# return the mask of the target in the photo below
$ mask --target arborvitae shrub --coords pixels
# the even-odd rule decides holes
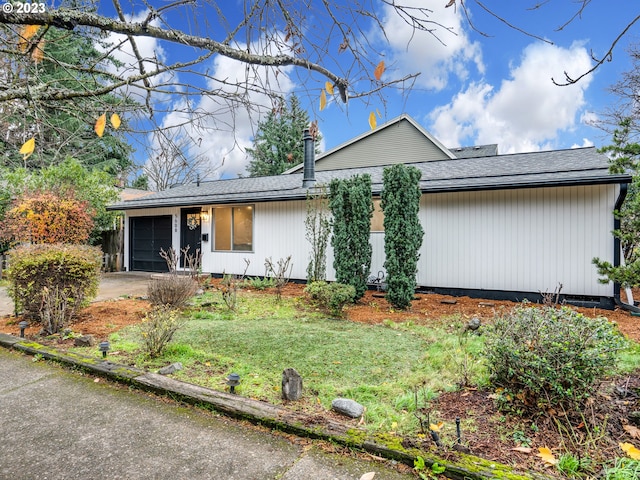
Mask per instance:
[[[32,320],[41,321],[46,332],[55,334],[76,315],[79,309],[86,305],[97,293],[102,257],[101,248],[84,245],[52,244],[21,245],[9,251],[10,267],[8,272],[9,286],[9,295],[13,298],[16,310]]]
[[[329,206],[333,216],[333,235],[331,241],[334,252],[334,260],[333,265],[336,272],[336,280],[340,283],[351,285],[355,288],[355,300],[360,299],[364,294],[367,288],[366,281],[370,272],[372,249],[370,242],[370,224],[373,211],[373,204],[371,196],[371,179],[369,175],[356,175],[348,179],[334,179],[330,184]]]
[[[384,169],[383,176],[383,190],[381,196],[381,204],[384,214],[385,248],[385,261],[384,265],[387,271],[387,279],[388,291],[385,298],[396,308],[405,309],[410,306],[413,299],[416,286],[417,263],[424,233],[418,216],[421,193],[419,187],[421,172],[414,167],[399,164]]]

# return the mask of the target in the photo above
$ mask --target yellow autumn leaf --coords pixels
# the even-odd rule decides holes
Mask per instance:
[[[326,106],[327,100],[325,90],[323,89],[320,96],[320,111],[322,111]]]
[[[369,125],[372,130],[376,128],[377,124],[377,122],[376,117],[374,112],[371,112],[369,116]]]
[[[437,424],[430,424],[430,430],[436,432],[440,432],[440,431],[444,425],[444,422],[440,422]]]
[[[382,119],[382,116],[379,110],[380,109],[376,109],[376,113],[378,117],[378,118]]]
[[[35,138],[32,138],[28,140],[20,147],[19,153],[24,155],[24,159],[27,159],[33,152],[35,148]]]
[[[327,81],[325,84],[325,87],[328,94],[333,95],[334,93],[334,87],[332,83]]]
[[[381,77],[385,70],[385,65],[384,61],[380,61],[376,67],[374,71],[374,75],[375,79],[379,81]]]
[[[38,43],[31,55],[31,58],[35,61],[33,62],[37,63],[43,60],[44,56],[45,39],[43,37]]]
[[[640,460],[640,450],[633,445],[634,444],[626,443],[620,443],[619,445],[621,449],[625,452],[626,455],[634,460]]]
[[[539,452],[537,455],[539,457],[545,462],[551,465],[554,465],[558,463],[558,461],[552,453],[550,449],[547,447],[540,447],[539,450],[538,448]]]
[[[100,137],[102,137],[103,136],[106,124],[106,114],[102,114],[97,120],[95,124],[94,129],[95,133]]]
[[[18,44],[19,50],[24,53],[26,51],[29,40],[36,34],[40,27],[39,25],[25,25],[21,30],[19,39]]]
[[[116,113],[115,113],[111,115],[110,120],[113,127],[113,128],[117,130],[120,126],[121,124],[121,120],[118,114]]]

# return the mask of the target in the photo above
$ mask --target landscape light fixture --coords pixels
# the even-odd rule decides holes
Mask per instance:
[[[236,373],[231,373],[227,378],[227,384],[230,388],[230,393],[235,394],[235,387],[239,385],[240,383],[240,375]]]
[[[20,321],[18,325],[20,329],[20,337],[23,338],[24,338],[25,335],[24,334],[25,330],[28,326],[29,325],[27,321],[23,320],[21,321]]]
[[[99,349],[102,353],[102,357],[105,358],[107,357],[107,353],[110,348],[110,344],[108,341],[104,341],[99,344]]]

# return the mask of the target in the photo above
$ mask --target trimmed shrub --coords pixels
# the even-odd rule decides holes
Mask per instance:
[[[595,383],[612,371],[615,364],[618,351],[626,346],[626,342],[614,325],[604,318],[589,318],[566,307],[558,309],[551,307],[517,307],[511,313],[497,318],[486,334],[485,353],[492,383],[496,387],[504,389],[502,398],[520,410],[533,412],[542,409],[568,409],[579,408],[592,392]]]
[[[420,223],[418,215],[421,195],[419,184],[421,173],[417,168],[399,164],[383,169],[383,189],[381,195],[381,204],[384,214],[385,246],[385,261],[384,265],[387,271],[387,278],[388,290],[386,298],[395,308],[406,309],[411,306],[416,286],[417,264],[424,231]]]
[[[337,316],[341,315],[342,310],[347,303],[353,303],[356,294],[354,286],[337,283],[327,283],[323,281],[319,281],[310,283],[305,289],[305,292],[322,308],[328,311],[333,315]]]
[[[8,275],[10,284],[8,291],[14,302],[16,312],[20,312],[30,319],[43,322],[44,331],[50,334],[56,333],[76,315],[79,309],[86,305],[97,293],[102,257],[101,248],[83,245],[40,244],[19,246],[9,251],[11,260]]]
[[[366,282],[370,272],[372,252],[370,241],[370,224],[373,213],[373,204],[371,196],[371,180],[370,175],[356,175],[347,179],[335,179],[331,181],[329,206],[333,216],[333,234],[331,241],[334,252],[334,260],[333,265],[336,272],[336,279],[339,283],[351,285],[355,288],[356,295],[354,299],[360,299],[368,288]]]
[[[198,285],[194,278],[188,275],[181,275],[174,272],[152,278],[149,282],[147,291],[149,300],[152,305],[161,306],[169,306],[175,308],[180,308],[184,307],[189,299],[196,293]]]
[[[186,320],[179,317],[178,311],[167,305],[161,305],[156,307],[146,314],[145,319],[138,327],[142,340],[144,350],[147,355],[152,358],[160,356],[179,328],[185,325]]]

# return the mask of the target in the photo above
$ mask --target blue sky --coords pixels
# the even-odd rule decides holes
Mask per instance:
[[[368,117],[371,111],[380,111],[379,125],[404,113],[410,115],[448,147],[497,143],[501,153],[606,145],[611,140],[602,131],[587,124],[616,101],[607,90],[630,65],[626,50],[630,43],[637,43],[640,38],[640,25],[631,30],[615,49],[613,60],[575,85],[564,87],[554,86],[550,77],[563,81],[565,71],[576,77],[591,67],[590,51],[601,56],[630,20],[640,13],[640,4],[626,0],[591,1],[582,14],[561,31],[554,31],[577,12],[581,3],[573,0],[523,1],[486,0],[484,4],[518,27],[552,42],[547,43],[516,31],[485,12],[472,0],[467,1],[474,26],[491,36],[486,37],[473,30],[460,9],[444,8],[446,0],[404,0],[404,4],[427,5],[433,9],[433,19],[453,28],[457,36],[441,31],[439,35],[445,46],[428,34],[419,32],[412,37],[407,25],[385,11],[381,3],[374,0],[390,41],[387,45],[373,32],[367,40],[380,52],[371,56],[372,62],[383,58],[387,66],[383,79],[420,72],[412,91],[403,95],[390,89],[382,99],[375,97],[367,104],[354,98],[345,106],[331,99],[325,111],[319,112],[318,99],[324,78],[306,78],[290,69],[283,70],[277,86],[283,94],[296,92],[313,119],[317,120],[324,138],[323,149],[329,149],[369,130]],[[205,153],[216,166],[224,160],[224,167],[215,170],[211,178],[232,177],[243,172],[248,160],[242,148],[250,146],[256,119],[234,111],[234,139],[227,132],[209,133],[190,151],[194,155]],[[216,25],[205,25],[203,19],[176,12],[168,15],[169,24],[215,32]],[[152,41],[140,41],[140,47],[146,54],[155,51],[158,56],[174,61],[180,54],[180,48]],[[232,78],[245,68],[236,62],[218,58],[206,66],[218,76]],[[231,18],[240,18],[242,2],[221,2]],[[164,126],[180,122],[181,115],[169,113],[160,119]],[[128,14],[144,16],[143,6],[129,6]],[[212,101],[203,99],[199,108],[214,109]],[[111,2],[104,2],[100,9],[109,15]],[[313,34],[314,23],[311,18],[305,27]],[[144,151],[138,146],[138,161],[143,161]],[[538,3],[543,4],[535,11],[526,10]],[[137,143],[149,142],[149,138],[136,138]],[[221,112],[221,118],[233,112]]]

